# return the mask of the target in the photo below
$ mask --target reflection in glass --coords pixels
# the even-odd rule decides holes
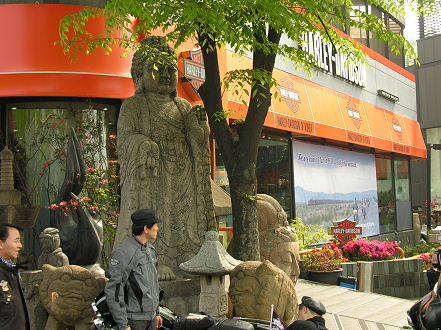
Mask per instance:
[[[14,168],[17,188],[22,191],[28,204],[46,206],[53,201],[64,179],[65,173],[65,149],[67,145],[68,130],[74,126],[77,135],[82,144],[82,150],[86,164],[95,164],[95,167],[107,167],[107,153],[106,142],[107,130],[106,111],[100,111],[71,103],[69,107],[53,109],[43,104],[41,106],[36,105],[31,108],[11,107],[9,118],[9,147],[14,153]]]
[[[395,230],[395,207],[394,198],[393,183],[391,163],[391,159],[380,158],[376,158],[377,185],[378,199],[379,216],[380,226],[380,233],[386,233],[391,232]]]
[[[259,145],[256,170],[257,180],[257,193],[270,195],[279,202],[290,218],[291,214],[291,199],[290,176],[290,158],[288,141],[281,139],[276,140],[275,139],[261,139]],[[219,148],[216,145],[216,166],[214,172],[214,180],[229,193],[229,185],[226,171]]]
[[[395,186],[396,203],[397,215],[397,230],[412,229],[411,206],[410,198],[409,181],[409,160],[399,160],[395,159],[394,162]]]
[[[278,140],[261,139],[259,146],[256,171],[257,179],[257,193],[262,194],[266,194],[271,196],[278,201],[289,217],[292,213],[291,212],[290,163],[290,157],[288,141]]]

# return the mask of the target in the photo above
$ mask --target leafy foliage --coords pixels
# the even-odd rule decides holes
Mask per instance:
[[[330,240],[331,236],[327,234],[322,225],[313,224],[309,225],[304,224],[303,220],[300,218],[295,218],[290,224],[290,226],[294,227],[298,236],[298,239],[300,250],[304,250],[310,248],[314,245],[325,242],[327,242]]]
[[[419,255],[423,253],[429,253],[434,251],[435,250],[435,246],[431,244],[418,244],[414,246],[404,246],[403,249],[406,258],[413,257],[411,256]]]

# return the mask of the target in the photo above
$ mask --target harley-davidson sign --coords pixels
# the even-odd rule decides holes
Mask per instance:
[[[352,240],[356,238],[356,236],[362,235],[362,228],[360,227],[356,227],[356,223],[355,221],[351,221],[347,219],[343,219],[345,220],[340,221],[337,223],[337,227],[331,227],[331,234],[340,242],[344,243]]]

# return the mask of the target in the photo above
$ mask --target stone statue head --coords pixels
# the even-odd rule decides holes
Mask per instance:
[[[159,36],[150,36],[141,41],[139,50],[136,51],[133,57],[132,62],[131,74],[135,85],[135,94],[149,93],[164,94],[171,95],[172,97],[176,96],[176,90],[178,79],[176,60],[172,57],[175,53],[173,49],[166,43],[164,38]]]
[[[49,253],[54,251],[58,248],[60,247],[60,243],[59,230],[55,228],[46,228],[40,233],[39,237],[41,249],[43,253]]]
[[[40,298],[47,312],[59,322],[66,325],[73,326],[78,322],[86,318],[93,317],[93,311],[91,308],[91,304],[104,287],[106,282],[106,278],[95,278],[90,271],[82,267],[73,265],[60,267],[54,267],[45,263],[42,268],[42,281],[39,288]]]
[[[291,279],[295,284],[300,273],[299,262],[300,259],[299,252],[298,238],[294,228],[288,225],[287,216],[280,204],[273,197],[263,194],[259,194],[257,202],[257,215],[259,231],[260,255],[261,261],[269,260],[273,264],[283,270]]]
[[[236,315],[242,317],[262,319],[269,319],[272,304],[278,314],[287,324],[291,324],[296,319],[298,308],[296,294],[294,284],[285,273],[270,262],[247,261],[240,264],[236,267],[230,275],[230,284],[229,293]]]

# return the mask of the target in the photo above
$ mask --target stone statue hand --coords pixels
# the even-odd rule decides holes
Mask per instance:
[[[144,141],[139,148],[140,155],[139,160],[140,158],[141,172],[141,179],[148,177],[156,177],[158,174],[159,152],[159,147],[155,142],[151,141]]]
[[[159,265],[157,269],[158,275],[158,280],[161,281],[171,281],[176,279],[176,277],[173,271],[168,266],[164,265]]]
[[[192,110],[196,117],[199,123],[206,123],[207,119],[206,111],[204,107],[200,105],[196,105],[192,107]]]

